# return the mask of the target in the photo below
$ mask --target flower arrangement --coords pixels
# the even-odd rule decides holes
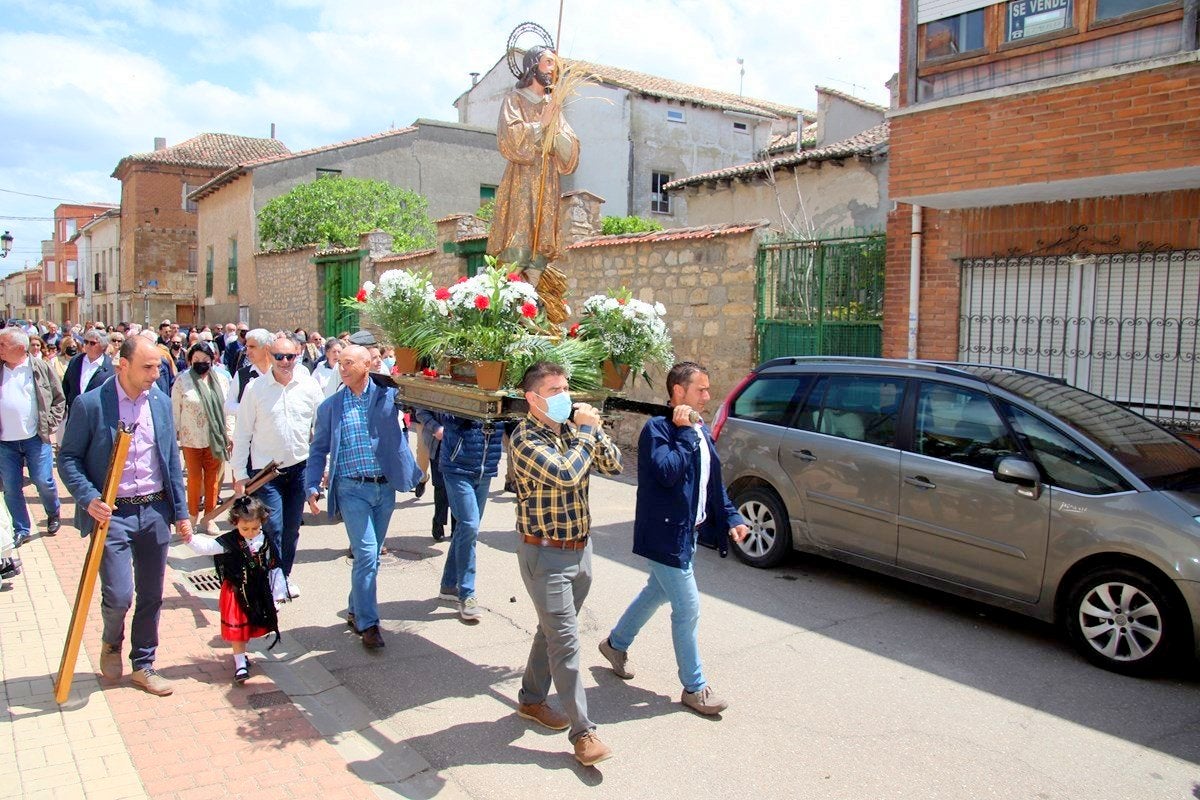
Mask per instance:
[[[429,272],[412,272],[400,269],[392,269],[379,276],[379,283],[365,282],[355,297],[344,302],[346,306],[369,316],[383,331],[387,342],[395,347],[408,348],[415,347],[421,332],[423,322],[435,313],[435,292]]]
[[[652,364],[668,370],[674,361],[672,343],[664,321],[665,309],[661,303],[650,304],[633,298],[629,288],[623,287],[619,290],[590,296],[583,302],[581,320],[569,329],[568,336],[586,341],[599,341],[604,344],[608,357],[615,365],[627,366],[646,377],[645,368]]]

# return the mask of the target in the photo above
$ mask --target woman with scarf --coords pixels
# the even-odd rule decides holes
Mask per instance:
[[[229,380],[222,372],[213,369],[215,357],[212,344],[201,341],[190,347],[187,353],[188,369],[179,374],[172,389],[173,414],[187,472],[187,492],[189,512],[195,520],[201,512],[201,500],[203,495],[204,512],[212,511],[218,505],[218,495],[224,474],[224,467],[232,446],[234,416],[225,414],[224,403],[229,387]]]

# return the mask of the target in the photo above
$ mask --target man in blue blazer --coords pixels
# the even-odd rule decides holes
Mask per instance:
[[[112,681],[123,675],[121,651],[125,633],[125,618],[137,592],[130,633],[132,682],[146,691],[160,696],[172,694],[171,684],[154,670],[170,529],[173,522],[185,542],[192,538],[170,400],[154,385],[159,376],[160,354],[154,344],[140,336],[128,337],[121,347],[115,377],[75,400],[58,457],[59,474],[76,503],[76,524],[84,537],[91,534],[97,522],[110,522],[100,569],[102,625],[101,674]],[[108,473],[119,422],[133,428],[130,447],[119,481],[115,506],[109,506],[100,498]]]
[[[707,369],[695,362],[679,362],[669,371],[666,382],[672,415],[650,418],[641,432],[638,448],[638,478],[633,553],[647,558],[650,571],[647,585],[630,605],[599,648],[618,676],[627,679],[634,677],[627,651],[641,629],[662,603],[670,601],[673,645],[683,691],[680,702],[701,714],[716,715],[729,704],[715,694],[705,679],[698,649],[699,596],[692,567],[697,540],[727,553],[726,536],[740,542],[749,531],[745,520],[733,506],[724,487],[719,459],[708,431],[700,416],[710,398]]]
[[[102,331],[93,329],[84,334],[81,352],[72,358],[65,369],[62,382],[68,417],[75,398],[91,389],[98,387],[114,375],[113,363],[106,353],[108,342]]]
[[[347,623],[362,636],[362,645],[369,650],[383,647],[377,602],[378,561],[395,504],[395,492],[410,492],[423,478],[409,447],[405,430],[400,426],[395,387],[387,376],[371,375],[372,358],[366,347],[351,345],[343,350],[338,359],[344,386],[318,406],[314,435],[307,462],[304,484],[311,512],[318,513],[317,496],[324,477],[328,473],[328,512],[333,519],[343,518],[354,557],[348,603]]]

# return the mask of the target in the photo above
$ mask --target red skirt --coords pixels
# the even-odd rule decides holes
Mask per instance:
[[[221,637],[228,642],[246,642],[253,638],[264,636],[272,632],[266,628],[251,624],[237,600],[234,590],[226,584],[222,584],[219,602],[219,607],[221,622]]]

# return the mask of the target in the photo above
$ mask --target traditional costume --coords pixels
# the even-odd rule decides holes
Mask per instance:
[[[235,530],[214,538],[196,533],[188,545],[199,555],[212,555],[221,586],[219,604],[222,638],[229,642],[246,642],[253,638],[275,633],[271,647],[278,643],[280,636],[275,602],[288,599],[286,580],[279,565],[279,560],[270,542],[262,533],[248,541]]]

